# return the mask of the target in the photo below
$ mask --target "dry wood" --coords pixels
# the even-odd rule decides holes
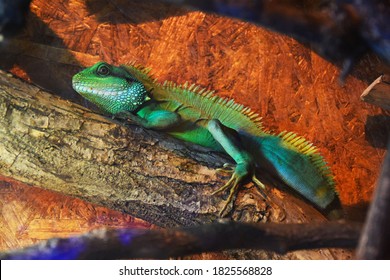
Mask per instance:
[[[262,249],[282,254],[289,251],[306,249],[335,247],[340,248],[355,248],[360,234],[361,225],[357,224],[328,223],[316,224],[276,224],[272,223],[262,224],[246,224],[231,222],[221,222],[201,226],[171,230],[148,230],[134,229],[128,230],[124,229],[114,230],[95,230],[85,235],[63,239],[52,239],[32,247],[0,254],[0,259],[128,259],[141,258],[164,259],[172,257],[181,257],[192,254],[233,249]]]
[[[363,92],[362,96],[361,94],[361,99],[366,102],[382,107],[384,109],[390,109],[390,76],[388,75],[383,75],[379,77]]]

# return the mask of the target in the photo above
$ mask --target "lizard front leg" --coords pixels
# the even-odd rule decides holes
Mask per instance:
[[[123,117],[129,119],[136,124],[149,129],[157,130],[161,131],[169,129],[177,125],[181,122],[181,118],[178,113],[162,110],[156,110],[142,117],[139,116],[130,112],[122,112],[118,114],[119,117]]]
[[[233,158],[237,165],[231,169],[232,176],[226,184],[214,192],[213,195],[224,191],[230,189],[229,196],[224,206],[220,212],[220,216],[222,217],[227,207],[232,201],[239,188],[246,180],[250,179],[258,186],[262,188],[266,187],[255,177],[255,167],[254,160],[250,154],[245,149],[242,145],[240,137],[236,131],[223,125],[220,121],[213,119],[208,122],[207,127],[208,131],[212,134],[215,140],[223,147],[227,154]]]

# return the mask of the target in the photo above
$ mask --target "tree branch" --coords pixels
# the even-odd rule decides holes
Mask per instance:
[[[223,157],[197,146],[187,146],[164,135],[135,126],[126,127],[80,106],[53,96],[33,86],[2,74],[0,80],[0,173],[29,184],[83,199],[104,206],[129,213],[161,226],[194,225],[217,218],[218,206],[223,198],[209,195],[218,182],[217,176],[213,169],[224,162]],[[197,166],[197,161],[204,163]]]
[[[390,234],[390,152],[390,143],[389,141],[387,154],[383,163],[382,172],[379,179],[378,184],[375,190],[373,200],[370,206],[366,222],[361,236],[357,253],[357,259],[386,259],[390,258],[390,242],[389,238]]]
[[[141,258],[164,259],[172,257],[179,257],[204,252],[211,252],[232,249],[261,249],[283,254],[289,251],[306,249],[323,248],[354,248],[358,241],[361,225],[357,224],[328,223],[314,224],[247,224],[231,222],[220,222],[201,226],[171,230],[118,229],[114,230],[95,230],[85,235],[63,239],[52,239],[22,250],[14,251],[0,254],[0,259],[127,259]]]

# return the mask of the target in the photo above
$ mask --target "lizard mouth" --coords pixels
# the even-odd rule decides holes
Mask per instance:
[[[82,95],[87,95],[85,94],[92,95],[106,95],[106,91],[102,90],[98,90],[100,89],[95,86],[95,87],[92,85],[87,85],[89,84],[82,81],[81,81],[77,74],[72,79],[72,86],[75,91]]]
[[[91,87],[86,86],[82,83],[78,81],[74,81],[74,79],[73,78],[72,85],[73,89],[80,94],[93,94],[98,92]]]
[[[79,75],[77,74],[73,76],[72,81],[72,85],[73,89],[77,91],[78,93],[81,90],[82,84],[80,81],[79,77],[78,77]]]

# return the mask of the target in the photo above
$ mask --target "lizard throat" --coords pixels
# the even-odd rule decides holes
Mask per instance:
[[[73,88],[81,95],[88,100],[95,104],[103,110],[109,113],[114,114],[125,111],[129,111],[132,112],[137,110],[146,100],[147,96],[147,92],[142,84],[134,84],[128,88],[124,87],[119,89],[114,86],[106,85],[104,89],[101,88],[88,86],[82,83],[74,81],[73,84]]]

